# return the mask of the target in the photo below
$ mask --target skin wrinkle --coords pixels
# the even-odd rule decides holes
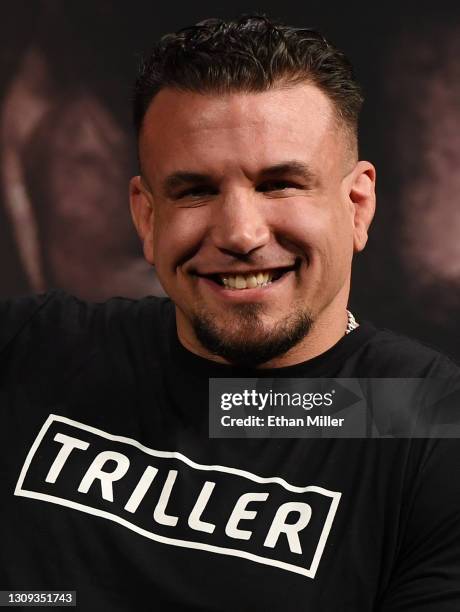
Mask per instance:
[[[280,178],[289,173],[293,177],[298,177],[303,179],[305,185],[312,188],[317,186],[318,178],[309,168],[306,164],[296,160],[289,160],[283,163],[264,168],[258,173],[258,181]],[[162,188],[162,192],[165,197],[174,198],[175,191],[197,183],[206,183],[210,184],[214,181],[210,175],[201,174],[190,172],[186,171],[177,171],[170,175],[163,181]]]

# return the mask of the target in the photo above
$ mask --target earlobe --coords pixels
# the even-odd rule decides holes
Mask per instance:
[[[153,241],[154,212],[152,195],[141,176],[136,176],[131,179],[129,187],[130,210],[134,225],[143,245],[144,256],[148,263],[154,266]]]
[[[358,252],[364,249],[368,238],[368,230],[374,216],[376,203],[375,190],[376,174],[375,167],[370,163],[366,161],[359,161],[356,166],[353,172],[352,182],[350,188],[349,196],[354,208],[354,251]]]

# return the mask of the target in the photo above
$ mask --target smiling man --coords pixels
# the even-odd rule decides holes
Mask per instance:
[[[1,420],[0,589],[74,590],[81,610],[157,610],[384,612],[452,612],[460,609],[460,445],[457,440],[432,437],[428,424],[444,434],[458,431],[458,407],[439,402],[430,414],[425,382],[442,378],[444,391],[459,396],[459,368],[436,351],[355,318],[347,309],[353,256],[365,246],[375,207],[375,167],[358,157],[357,126],[362,97],[347,59],[316,31],[277,25],[264,17],[252,16],[229,22],[210,20],[162,38],[144,64],[135,87],[134,110],[141,172],[130,183],[131,212],[148,262],[154,266],[169,298],[115,299],[93,305],[59,291],[2,303],[0,344]],[[338,383],[359,377],[362,390],[370,379],[391,379],[368,407]],[[320,433],[296,438],[303,421],[269,409],[280,394],[308,411],[307,425]],[[209,427],[218,410],[224,410],[223,425],[246,426],[239,437],[209,437]],[[349,404],[340,406],[333,390],[304,393],[313,378],[332,380]],[[245,436],[266,420],[271,427],[297,427],[293,433]],[[226,379],[220,405],[210,402],[214,380]],[[396,427],[406,421],[425,434],[416,438]],[[351,420],[356,425],[350,439],[335,432]],[[290,393],[275,392],[289,378]]]
[[[370,163],[357,160],[357,116],[361,101],[358,85],[353,82],[347,61],[312,32],[298,33],[297,58],[290,57],[287,51],[261,75],[256,57],[248,59],[247,73],[239,68],[239,55],[225,54],[219,77],[212,70],[216,59],[197,57],[196,73],[184,74],[185,67],[172,65],[163,83],[150,83],[157,65],[138,82],[137,124],[142,175],[131,180],[131,199],[133,217],[144,244],[145,257],[155,266],[165,289],[176,305],[178,335],[183,345],[203,357],[251,365],[282,366],[300,362],[326,351],[340,339],[346,329],[352,255],[364,248],[375,205],[375,170]],[[316,62],[322,73],[307,65],[307,61]],[[173,43],[164,60],[175,51]]]

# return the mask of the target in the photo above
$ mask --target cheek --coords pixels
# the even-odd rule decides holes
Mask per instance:
[[[329,224],[329,230],[327,233],[327,255],[329,271],[330,276],[340,282],[349,275],[353,256],[353,227],[348,214],[345,210],[334,211],[331,217]]]
[[[297,245],[304,251],[311,251],[312,255],[324,253],[325,255],[342,243],[348,228],[343,216],[336,209],[319,199],[314,200],[302,200],[289,203],[277,217],[276,225],[280,237],[284,237]]]
[[[204,206],[195,208],[179,208],[164,210],[160,210],[155,219],[154,234],[154,252],[158,268],[168,274],[173,273],[178,265],[183,262],[198,248],[206,233],[208,214]]]
[[[332,206],[326,201],[317,201],[305,204],[293,206],[287,211],[284,232],[285,237],[302,250],[312,262],[316,262],[332,276],[338,276],[342,277],[344,272],[349,268],[353,252],[353,228],[349,213],[345,206],[337,205]]]
[[[328,241],[328,250],[336,255],[336,257],[340,257],[344,259],[347,264],[353,253],[353,224],[346,210],[344,209],[336,209],[332,211],[328,221],[328,229],[327,233]]]

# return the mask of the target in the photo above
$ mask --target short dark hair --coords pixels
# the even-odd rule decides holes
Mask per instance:
[[[363,101],[361,88],[355,78],[351,64],[342,52],[335,47],[318,31],[307,28],[297,28],[279,24],[262,15],[247,15],[233,21],[225,21],[218,19],[208,19],[195,25],[164,36],[156,43],[150,55],[143,59],[134,90],[133,107],[133,116],[136,133],[140,132],[145,114],[154,96],[162,89],[168,87],[200,93],[222,93],[234,91],[257,92],[265,91],[280,82],[292,84],[304,81],[311,82],[326,94],[333,103],[338,116],[356,138],[359,112]]]

